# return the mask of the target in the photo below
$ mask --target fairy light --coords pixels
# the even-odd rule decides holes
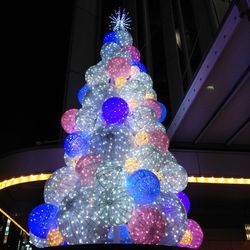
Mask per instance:
[[[51,173],[47,173],[47,174],[42,173],[40,174],[35,174],[26,176],[22,176],[14,178],[13,178],[6,180],[0,182],[0,190],[14,185],[26,183],[38,181],[43,181],[48,179],[51,175]]]
[[[187,178],[189,183],[218,184],[238,185],[250,185],[250,178],[234,178],[218,177],[214,177],[214,180],[215,181],[211,182],[210,177],[197,177],[191,176]],[[51,175],[51,173],[46,173],[48,174],[36,174],[32,175],[33,177],[31,178],[31,175],[25,176],[21,176],[16,178],[12,178],[7,180],[4,180],[0,182],[0,190],[7,188],[14,185],[32,182],[39,181],[44,181],[48,179]]]
[[[218,177],[207,177],[201,176],[203,177],[197,177],[192,176],[188,177],[188,182],[191,183],[196,183],[213,184],[225,184],[242,185],[250,185],[250,178],[236,178],[230,177],[232,178]]]

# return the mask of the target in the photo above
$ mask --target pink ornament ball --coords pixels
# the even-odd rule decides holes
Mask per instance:
[[[93,185],[95,182],[95,178],[94,178],[97,168],[101,162],[101,157],[98,155],[91,153],[87,155],[80,158],[77,163],[75,169],[75,170],[79,177],[82,185],[86,186]]]
[[[146,205],[147,206],[142,206],[136,209],[133,214],[129,222],[128,223],[128,229],[131,237],[134,243],[139,244],[159,244],[164,235],[166,226],[166,223],[164,218],[161,212],[156,208],[155,207]]]
[[[129,77],[130,71],[130,65],[127,60],[126,58],[120,57],[116,57],[111,59],[110,59],[107,66],[107,70],[109,75],[112,80],[114,80],[119,77],[121,77],[121,76],[125,78]]]
[[[157,117],[158,120],[161,116],[162,110],[159,102],[156,101],[152,99],[145,99],[143,103],[143,106],[147,106],[148,107],[154,111]]]
[[[179,243],[177,245],[180,247],[182,247],[194,249],[198,249],[201,245],[203,241],[203,236],[204,238],[203,232],[199,224],[195,221],[191,219],[188,219],[187,231],[188,230],[190,231],[192,236],[192,240],[189,244],[183,245]]]
[[[140,60],[140,54],[139,50],[135,47],[131,45],[127,45],[123,47],[124,50],[128,52],[129,52],[130,56],[131,54],[132,62],[134,63],[138,63]]]
[[[156,130],[148,133],[149,135],[149,143],[152,144],[158,148],[163,154],[168,152],[169,144],[169,139],[167,135],[167,134],[160,130]]]
[[[66,132],[70,134],[76,132],[80,130],[76,127],[75,118],[76,120],[76,115],[78,111],[78,109],[71,109],[69,110],[68,110],[62,115],[61,120],[61,124],[63,128],[65,131]]]

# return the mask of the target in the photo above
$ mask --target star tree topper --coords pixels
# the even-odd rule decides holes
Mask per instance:
[[[110,16],[111,24],[109,25],[110,27],[113,31],[117,31],[121,30],[126,31],[129,29],[131,29],[130,27],[131,19],[128,12],[126,13],[125,9],[121,10],[121,8],[119,8],[115,13]]]

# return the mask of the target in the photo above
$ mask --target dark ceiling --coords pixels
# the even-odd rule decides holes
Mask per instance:
[[[168,130],[168,135],[170,136],[173,147],[192,148],[200,149],[242,151],[250,151],[250,83],[250,22],[246,15],[241,15],[237,6],[234,6],[220,30],[217,37],[200,66],[180,107]]]
[[[7,18],[5,24],[7,28],[8,64],[7,73],[2,84],[7,87],[7,91],[1,91],[1,99],[5,108],[6,114],[5,122],[0,124],[3,126],[0,138],[1,142],[0,153],[1,154],[14,150],[27,147],[33,147],[41,141],[52,140],[58,140],[60,132],[60,118],[63,111],[63,105],[67,60],[69,52],[69,43],[74,1],[21,1],[8,1],[8,9]]]

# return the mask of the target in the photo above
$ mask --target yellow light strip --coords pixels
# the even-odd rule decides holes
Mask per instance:
[[[188,177],[188,182],[191,183],[197,183],[214,184],[229,184],[246,185],[250,185],[250,178],[233,178],[215,177],[198,177],[190,176],[192,177]]]
[[[195,183],[214,184],[229,184],[246,185],[250,185],[250,178],[234,178],[214,177],[197,177],[191,176],[189,177],[188,178],[188,182],[191,183]],[[23,176],[6,180],[0,182],[0,190],[15,185],[25,183],[37,181],[43,181],[48,179],[51,175],[50,173],[45,174],[40,174],[26,176]]]
[[[6,180],[0,182],[0,190],[1,190],[8,187],[15,185],[20,184],[31,182],[47,180],[51,175],[52,174],[43,174],[43,173],[41,174],[32,175],[17,177],[18,178],[13,178]]]
[[[4,215],[10,220],[19,228],[26,234],[29,236],[29,233],[19,224],[11,217],[3,210],[0,208],[0,212]]]

